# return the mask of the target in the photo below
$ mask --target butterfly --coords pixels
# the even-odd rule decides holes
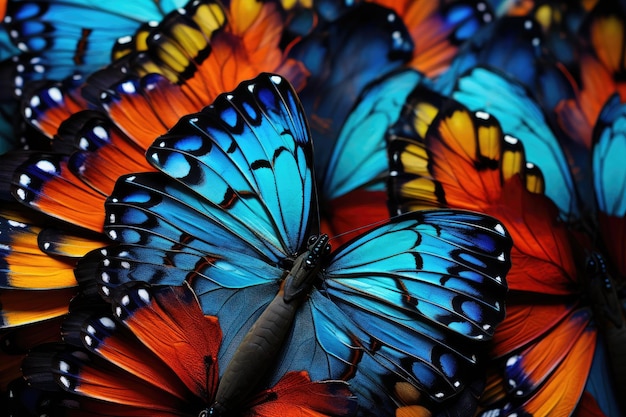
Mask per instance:
[[[161,285],[178,285],[189,281],[206,315],[217,317],[224,333],[218,359],[220,370],[246,359],[244,339],[257,337],[256,329],[269,323],[263,317],[285,306],[284,294],[301,308],[290,307],[293,323],[279,329],[284,335],[266,348],[275,350],[261,383],[271,386],[289,371],[308,371],[312,380],[345,379],[358,399],[362,414],[380,415],[396,408],[398,387],[424,391],[436,404],[463,390],[465,376],[477,372],[478,347],[489,338],[504,313],[501,299],[506,291],[509,237],[498,221],[482,214],[449,210],[409,213],[380,225],[329,254],[329,237],[320,234],[311,145],[302,108],[287,81],[278,75],[263,74],[222,95],[200,113],[186,116],[147,150],[147,158],[160,172],[132,174],[120,178],[106,204],[106,234],[118,244],[87,256],[91,258],[76,269],[79,281],[97,275],[105,297],[125,282],[138,280]],[[220,376],[221,384],[231,380],[236,388],[243,382],[226,369]],[[242,377],[247,387],[255,379]]]
[[[409,105],[390,136],[390,199],[393,209],[400,213],[425,207],[451,207],[481,211],[499,218],[511,232],[514,243],[512,251],[512,267],[508,277],[507,317],[494,336],[495,367],[491,372],[482,400],[483,416],[523,413],[534,415],[569,415],[577,408],[601,413],[594,399],[582,391],[597,390],[593,395],[597,400],[611,391],[605,368],[600,389],[587,385],[590,368],[602,362],[603,345],[596,348],[596,334],[610,331],[612,324],[586,295],[594,292],[608,311],[615,312],[616,298],[612,292],[610,276],[606,261],[580,232],[562,219],[566,205],[556,205],[548,195],[548,178],[540,168],[545,160],[554,165],[561,150],[552,143],[552,152],[545,152],[534,164],[525,153],[527,142],[522,138],[540,124],[527,115],[514,124],[510,124],[525,101],[508,101],[517,105],[507,113],[497,106],[499,98],[471,109],[456,101],[437,96],[439,111],[430,119],[422,109],[427,107],[425,96],[419,91],[410,96]],[[504,99],[518,88],[517,83],[490,83],[491,89],[496,84]],[[614,396],[601,404],[604,413],[614,414],[617,407]],[[468,83],[460,84],[458,98],[467,90],[479,97],[481,89]],[[519,139],[506,133],[507,122],[511,126],[521,126]],[[504,113],[503,123],[489,113]],[[523,110],[522,115],[534,114],[531,107]],[[620,315],[612,316],[619,329]],[[545,146],[531,140],[527,146]],[[484,79],[497,80],[496,72]],[[610,351],[613,341],[606,342]],[[605,167],[616,166],[605,161]]]
[[[60,409],[66,408],[73,415],[127,415],[139,413],[153,415],[204,415],[213,403],[219,388],[217,356],[222,337],[220,324],[216,318],[204,315],[196,297],[188,285],[173,287],[152,287],[140,281],[118,288],[110,304],[102,305],[98,302],[76,303],[62,325],[64,343],[42,345],[33,350],[23,363],[26,380],[32,385],[54,393]],[[292,372],[283,376],[275,387],[257,392],[247,401],[238,403],[234,409],[238,415],[257,416],[270,416],[280,412],[290,415],[299,412],[312,416],[352,414],[357,404],[344,381],[312,382],[305,372]],[[54,392],[61,389],[76,395],[63,397]]]

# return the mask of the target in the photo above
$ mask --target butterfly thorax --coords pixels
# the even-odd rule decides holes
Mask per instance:
[[[278,293],[255,322],[235,351],[220,380],[214,402],[209,409],[201,411],[200,416],[223,416],[242,406],[242,402],[257,390],[262,389],[259,385],[265,380],[287,336],[290,332],[298,308],[309,293],[326,257],[330,251],[329,238],[326,234],[309,238],[307,250],[298,256],[283,281]]]
[[[316,236],[310,236],[308,244],[308,250],[303,253],[296,258],[291,269],[283,282],[282,287],[284,293],[283,297],[286,303],[308,294],[311,288],[314,280],[322,266],[326,257],[330,252],[329,237],[325,234]]]

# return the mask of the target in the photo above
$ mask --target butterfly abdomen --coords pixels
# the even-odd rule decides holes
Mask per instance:
[[[295,315],[299,307],[308,294],[321,267],[321,261],[330,250],[328,235],[313,236],[309,241],[308,250],[297,257],[292,268],[284,280],[278,293],[252,326],[237,349],[222,375],[216,395],[214,403],[209,411],[210,416],[223,414],[231,410],[248,397],[262,380],[273,364],[287,336],[291,330]]]
[[[256,321],[241,343],[221,378],[212,409],[221,410],[225,412],[234,408],[242,399],[246,398],[255,389],[271,366],[277,356],[285,338],[291,329],[291,324],[300,303],[296,302],[285,302],[283,298],[283,291],[281,290]]]

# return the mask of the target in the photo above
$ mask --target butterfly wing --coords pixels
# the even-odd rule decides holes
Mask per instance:
[[[350,8],[335,20],[319,25],[314,32],[296,44],[290,52],[290,56],[302,62],[311,74],[305,87],[300,92],[300,97],[311,124],[311,129],[316,145],[315,171],[319,173],[325,172],[334,145],[349,112],[366,85],[387,73],[399,68],[412,57],[413,43],[400,17],[393,11],[375,4],[365,2]]]
[[[147,35],[146,50],[131,58],[130,71],[140,76],[157,73],[179,85],[182,93],[204,105],[211,103],[219,93],[232,90],[243,80],[252,78],[264,71],[276,72],[286,77],[297,87],[303,84],[305,72],[301,65],[294,60],[286,57],[281,41],[284,18],[276,3],[260,3],[249,0],[236,0],[225,6],[216,1],[200,2],[189,2],[185,8],[171,13]]]
[[[626,340],[626,310],[624,302],[626,287],[626,263],[623,259],[626,249],[620,236],[626,231],[626,183],[621,179],[624,169],[618,158],[619,153],[626,149],[626,138],[623,125],[626,115],[626,106],[619,101],[619,96],[615,95],[606,104],[595,127],[592,163],[595,196],[599,208],[598,219],[599,227],[608,259],[608,265],[603,265],[604,261],[601,257],[596,258],[599,275],[589,274],[595,307],[596,317],[600,330],[607,339],[607,349],[616,392],[621,392],[626,383],[622,370],[626,365],[626,357],[618,347]]]
[[[349,241],[349,232],[357,231],[362,232],[362,228],[388,218],[384,182],[389,166],[386,147],[385,132],[397,119],[405,101],[406,95],[417,85],[425,82],[424,78],[414,70],[407,69],[392,73],[369,85],[363,93],[350,113],[340,131],[327,167],[319,181],[323,201],[321,203],[324,216],[323,230],[328,231],[331,236],[343,235],[337,242]]]
[[[600,115],[595,127],[592,165],[595,196],[598,205],[600,226],[607,250],[621,277],[626,277],[626,263],[624,259],[626,248],[622,239],[617,236],[623,236],[626,225],[626,182],[615,179],[624,178],[624,167],[619,160],[619,156],[626,148],[626,138],[623,123],[626,117],[626,106],[620,103],[619,97],[615,95],[607,101]]]
[[[459,78],[453,92],[452,97],[474,111],[484,111],[496,117],[505,133],[513,135],[524,144],[527,161],[539,167],[544,174],[545,186],[545,194],[557,204],[564,218],[580,218],[577,190],[569,169],[566,157],[551,129],[548,121],[541,108],[523,86],[495,71],[478,67]],[[496,95],[488,93],[493,90],[500,92]]]
[[[94,248],[100,246],[102,242],[92,237],[68,232],[57,234],[54,239],[45,218],[33,216],[23,210],[6,204],[0,212],[0,241],[2,248],[0,255],[0,328],[8,328],[37,322],[60,316],[67,312],[68,301],[76,294],[76,282],[73,272],[73,268],[78,258]],[[67,252],[59,248],[62,244],[73,248]]]
[[[494,15],[487,3],[476,1],[456,1],[443,3],[420,1],[401,1],[377,0],[376,3],[394,10],[400,17],[407,27],[415,46],[410,64],[414,68],[428,76],[433,78],[445,72],[457,53],[460,46],[469,39],[484,25],[488,24],[494,19]]]
[[[184,0],[172,0],[156,2],[150,0],[128,3],[118,1],[101,4],[79,0],[72,0],[63,2],[33,1],[16,1],[8,1],[4,22],[8,27],[13,41],[20,49],[36,57],[39,71],[26,74],[19,74],[21,81],[15,84],[19,85],[31,79],[40,79],[43,72],[50,79],[61,80],[75,73],[87,74],[110,63],[111,50],[116,39],[120,36],[132,34],[143,22],[151,20],[159,21],[168,12],[185,4]],[[80,16],[80,19],[72,18],[68,16]]]
[[[581,30],[583,37],[589,42],[593,54],[609,72],[617,91],[623,99],[626,92],[623,80],[623,76],[626,70],[626,64],[623,57],[623,52],[626,47],[626,35],[624,30],[626,21],[623,5],[609,2],[598,2],[596,6],[590,11],[589,15],[583,24]]]
[[[468,379],[479,373],[476,354],[481,343],[492,338],[495,327],[504,317],[503,301],[506,290],[504,279],[510,265],[507,253],[511,243],[506,231],[497,220],[477,213],[448,210],[409,213],[392,219],[388,224],[375,228],[338,249],[324,273],[325,278],[320,288],[321,294],[330,299],[348,319],[343,326],[348,338],[362,350],[363,359],[352,382],[353,389],[369,407],[383,380],[382,390],[392,395],[395,383],[408,382],[437,401],[442,401],[463,390]],[[319,323],[323,318],[314,316],[314,320]]]
[[[379,191],[385,189],[381,181],[388,169],[384,136],[386,131],[397,119],[402,109],[407,96],[417,85],[426,82],[419,72],[411,70],[402,70],[391,74],[369,85],[359,98],[342,127],[336,142],[326,171],[321,173],[320,183],[325,200],[332,200],[356,189],[365,187]]]
[[[544,44],[545,40],[541,25],[531,16],[504,16],[481,28],[460,48],[449,68],[437,81],[440,91],[448,93],[457,78],[473,68],[483,66],[499,71],[523,85],[535,94],[537,100],[543,108],[551,110],[563,99],[572,98],[574,94],[571,76],[561,63],[557,61]]]
[[[147,152],[148,159],[159,169],[185,185],[193,192],[207,197],[209,202],[240,222],[250,221],[256,229],[253,234],[271,236],[276,234],[281,241],[272,243],[276,251],[287,257],[297,252],[301,244],[317,226],[309,224],[316,220],[313,178],[310,169],[312,153],[307,124],[297,97],[287,80],[279,76],[263,74],[251,82],[244,82],[231,94],[223,94],[201,115],[188,116],[166,135],[162,136]],[[296,181],[287,174],[299,173]],[[218,169],[213,169],[212,160]]]
[[[107,313],[94,304],[73,311],[64,322],[64,339],[76,341],[78,346],[67,344],[57,346],[53,351],[44,345],[27,358],[24,365],[25,377],[37,387],[49,379],[65,390],[79,396],[75,401],[81,410],[83,402],[88,409],[92,399],[104,402],[104,409],[120,407],[124,416],[130,412],[169,415],[200,410],[210,401],[216,383],[217,371],[215,359],[221,338],[219,325],[214,317],[204,317],[194,294],[187,286],[151,288],[139,282],[117,290]]]

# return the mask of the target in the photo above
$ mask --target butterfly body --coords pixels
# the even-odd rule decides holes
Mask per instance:
[[[298,308],[311,290],[318,273],[323,265],[323,261],[330,250],[329,238],[326,234],[318,236],[311,236],[308,249],[295,259],[293,266],[284,279],[278,293],[255,322],[244,338],[224,372],[217,391],[215,402],[209,411],[209,416],[217,416],[222,415],[232,408],[240,398],[246,398],[250,391],[254,389],[270,368],[290,331]]]

